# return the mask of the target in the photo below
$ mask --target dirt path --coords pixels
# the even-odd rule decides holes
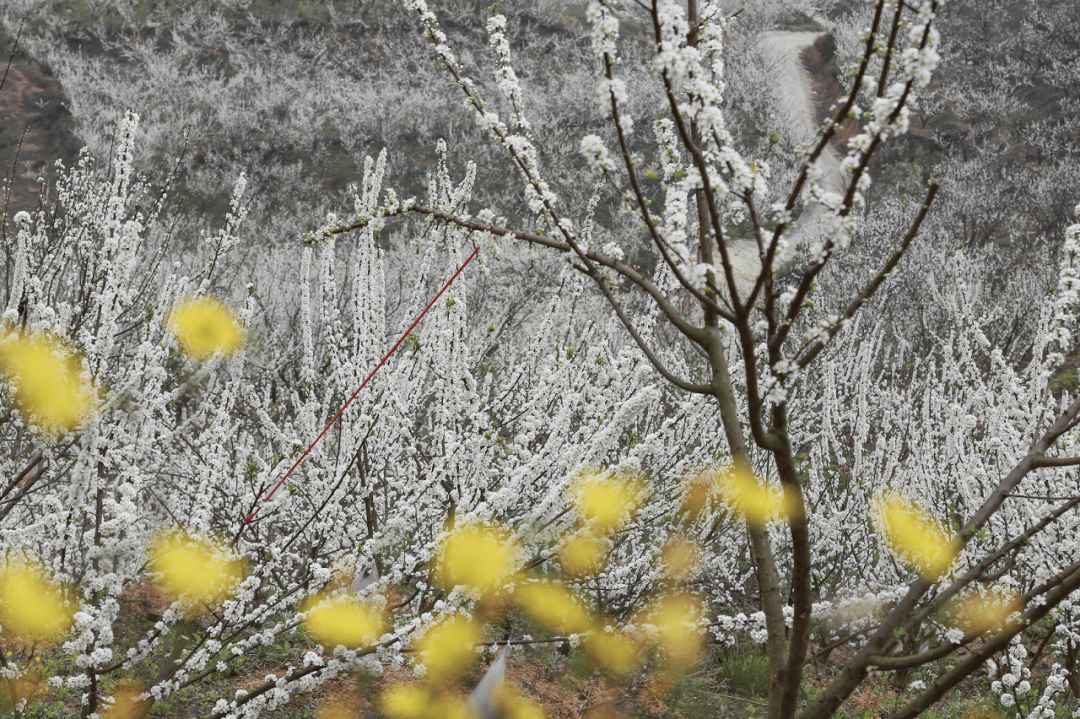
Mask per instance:
[[[809,141],[815,138],[817,130],[815,100],[810,78],[800,58],[801,52],[818,38],[821,33],[807,32],[770,32],[762,37],[761,44],[783,58],[782,73],[776,80],[774,91],[782,106],[786,105],[790,112],[790,117],[797,125],[796,129]],[[840,193],[847,188],[839,168],[841,158],[831,145],[817,161],[816,166],[826,172],[823,183],[829,191]]]
[[[822,33],[775,31],[762,34],[760,43],[764,50],[781,58],[780,71],[772,90],[780,106],[787,110],[790,129],[797,133],[797,139],[807,143],[815,138],[817,130],[815,98],[811,80],[800,58],[802,51],[813,43]],[[741,292],[748,292],[759,273],[761,265],[755,241],[737,240],[728,245],[735,267],[737,283]],[[819,221],[822,211],[820,206],[813,204],[806,207],[787,236],[798,247],[812,242],[820,234]],[[831,145],[819,156],[816,166],[825,172],[822,184],[828,192],[842,193],[846,190],[846,182],[839,168],[841,157]]]

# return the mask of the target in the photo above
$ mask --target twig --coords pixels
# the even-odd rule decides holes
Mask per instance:
[[[719,697],[739,701],[758,706],[767,707],[766,703],[735,695],[698,689],[690,689],[690,691]]]

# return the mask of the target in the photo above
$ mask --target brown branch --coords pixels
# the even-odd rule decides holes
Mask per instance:
[[[797,361],[799,369],[806,367],[824,348],[840,329],[845,321],[851,319],[855,314],[876,292],[899,263],[917,235],[940,188],[940,184],[931,182],[926,197],[920,210],[903,239],[900,246],[892,255],[881,270],[848,305],[838,322],[832,324],[826,331],[827,339],[821,340],[802,351]],[[779,348],[786,335],[786,331],[780,331],[770,341],[769,346]]]
[[[679,388],[692,393],[700,394],[713,395],[713,385],[698,384],[685,381],[670,372],[655,354],[640,335],[618,301],[608,287],[606,282],[596,274],[594,269],[591,275],[626,329],[653,366],[659,371],[664,378]]]
[[[862,152],[859,164],[854,170],[838,213],[842,217],[846,217],[850,214],[860,178],[868,169],[871,158],[887,133],[889,127],[896,121],[904,107],[915,80],[908,80],[893,110],[885,120],[880,131],[874,135],[866,149]],[[823,257],[808,267],[801,281],[784,322],[773,340],[780,344],[785,340],[795,320],[804,307],[803,302],[810,291],[817,276],[824,267],[830,257],[834,244],[830,237],[822,249]],[[849,108],[857,94],[859,85],[865,72],[883,5],[879,1],[875,15],[875,24],[867,40],[867,53],[856,80],[856,86],[844,107]],[[924,47],[929,38],[933,23],[928,22],[924,28],[919,47]],[[835,132],[831,122],[826,134]],[[935,10],[937,5],[936,0],[931,3],[931,10]],[[804,180],[804,173],[800,173],[799,184]],[[771,267],[771,258],[773,247],[770,247],[769,263]],[[838,117],[842,119],[843,115],[838,113]]]
[[[644,341],[592,263],[606,266],[629,279],[648,293],[676,328],[690,339],[704,346],[711,341],[707,331],[689,324],[675,309],[664,294],[647,278],[621,262],[599,252],[581,250],[579,246],[575,251],[588,262],[582,271],[592,277],[624,326],[654,367],[669,381],[687,391],[702,394],[712,394],[710,385],[694,384],[681,379],[671,373]],[[462,228],[505,236],[510,236],[564,252],[573,251],[575,243],[566,243],[536,234],[487,225],[419,204],[413,204],[409,210],[445,220]]]
[[[707,310],[711,310],[720,314],[730,321],[734,321],[734,316],[726,312],[702,292],[689,283],[667,251],[659,231],[648,210],[648,204],[643,195],[632,160],[624,132],[621,126],[618,105],[613,94],[609,92],[614,122],[622,156],[638,206],[639,210],[652,238],[664,260],[682,286],[696,298]],[[613,77],[610,59],[604,54],[605,75],[609,80]]]
[[[1061,578],[1060,585],[1049,594],[1045,603],[1038,606],[1030,607],[1022,616],[1021,620],[1009,629],[1000,632],[974,651],[955,668],[936,679],[929,687],[900,710],[890,715],[889,719],[914,719],[940,699],[946,693],[981,666],[996,653],[1007,648],[1012,638],[1043,617],[1080,586],[1080,571],[1074,571],[1070,576]]]
[[[17,473],[0,495],[0,502],[16,487],[23,481],[26,477],[38,464],[43,458],[43,453],[39,450],[24,468]]]
[[[1080,457],[1047,457],[1043,456],[1038,458],[1034,461],[1035,468],[1056,467],[1068,467],[1080,465]]]
[[[21,488],[20,492],[7,502],[8,504],[0,515],[0,522],[1,524],[11,511],[18,505],[19,501],[29,493],[37,483],[40,478],[44,476],[44,471],[40,471],[29,478],[25,485]]]
[[[880,76],[876,93],[876,97],[880,98],[884,96],[897,34],[900,26],[901,16],[904,9],[904,0],[898,0],[885,53],[883,60],[883,68]]]

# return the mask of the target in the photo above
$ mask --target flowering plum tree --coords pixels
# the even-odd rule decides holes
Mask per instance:
[[[815,569],[834,566],[814,560],[833,521],[823,521],[835,486],[821,466],[849,455],[855,462],[841,500],[846,517],[867,516],[865,494],[852,515],[851,480],[864,491],[891,485],[943,501],[956,532],[933,553],[947,552],[948,561],[902,588],[864,630],[856,655],[823,692],[801,708],[801,717],[830,716],[873,669],[907,670],[944,657],[993,628],[965,660],[922,690],[895,716],[916,716],[1070,596],[1080,582],[1077,566],[1064,555],[1034,553],[1043,569],[1036,579],[1004,576],[1038,533],[1061,518],[1073,498],[1052,492],[1028,495],[1020,487],[1048,481],[1052,470],[1080,463],[1070,448],[1080,402],[1056,407],[1045,384],[1069,343],[1077,224],[1069,228],[1057,295],[1027,368],[1019,375],[1003,364],[1001,353],[987,347],[990,380],[1025,386],[1024,439],[994,471],[971,471],[972,453],[963,451],[964,472],[945,460],[959,438],[924,445],[881,427],[871,432],[863,417],[845,429],[853,444],[843,451],[806,434],[801,418],[821,414],[798,411],[818,357],[828,366],[839,357],[829,346],[892,273],[915,240],[939,188],[933,182],[888,256],[833,314],[813,311],[821,272],[849,247],[869,181],[868,163],[881,143],[908,130],[909,105],[928,84],[937,61],[936,3],[877,2],[849,94],[814,145],[803,150],[803,166],[787,195],[771,203],[767,158],[747,162],[737,148],[724,115],[724,28],[734,19],[717,3],[653,2],[649,13],[657,45],[652,71],[664,88],[670,119],[662,118],[654,126],[664,159],[664,209],[657,214],[642,191],[643,159],[630,148],[636,123],[627,111],[627,81],[618,73],[618,22],[614,2],[592,2],[593,48],[602,69],[596,91],[602,109],[612,120],[620,168],[601,136],[586,136],[580,149],[602,178],[597,196],[611,183],[623,204],[647,229],[650,249],[659,255],[660,270],[652,277],[622,262],[625,252],[616,242],[597,247],[557,209],[558,198],[543,176],[505,36],[506,20],[494,10],[488,26],[499,86],[509,116],[503,121],[462,67],[423,0],[410,2],[435,52],[461,90],[466,105],[520,170],[526,198],[546,230],[534,233],[494,226],[491,213],[471,216],[407,200],[392,211],[418,212],[465,230],[510,237],[567,254],[574,268],[593,280],[643,355],[663,378],[682,391],[714,399],[735,471],[755,466],[778,481],[785,495],[787,533],[779,542],[763,522],[748,522],[774,690],[770,697],[770,717],[800,713],[800,692],[814,619]],[[975,601],[995,580],[1024,589],[1003,615],[1019,613],[1019,620],[954,625],[922,650],[913,641],[925,621],[960,596]],[[973,326],[947,348],[961,355],[951,369],[932,369],[921,387],[922,432],[948,432],[945,416],[973,400],[950,397],[949,372],[976,371],[969,336],[989,344]],[[773,273],[796,250],[790,239],[800,203],[821,206],[822,233],[794,285],[777,288]],[[839,118],[859,117],[863,131],[851,140],[840,168],[850,176],[842,194],[825,189],[818,161],[832,138]],[[641,329],[655,322],[657,313],[695,347],[705,365],[678,366],[652,346]],[[728,240],[734,224],[749,221],[762,270],[746,282]],[[983,416],[965,412],[966,430],[996,449],[1006,440],[991,428],[1001,390]],[[653,301],[653,314],[634,318],[619,299],[616,277],[629,282]],[[368,224],[367,217],[348,225],[323,228],[323,236]],[[875,356],[864,340],[857,343],[859,363]],[[888,414],[908,405],[894,400],[875,404]],[[829,385],[813,398],[828,413]],[[809,449],[812,471],[801,470],[801,447]],[[882,58],[876,77],[867,71],[873,56]],[[692,298],[698,313],[685,312],[681,297]],[[924,525],[899,522],[911,532],[926,533]],[[737,391],[728,357],[739,367]],[[870,455],[882,458],[872,469],[864,463]],[[836,549],[852,552],[851,536]],[[924,464],[934,455],[932,482]],[[698,217],[687,217],[691,195]],[[1014,500],[1044,502],[1024,507]],[[948,573],[957,552],[962,560]],[[915,558],[929,550],[913,548]]]
[[[297,258],[262,262],[243,283],[223,277],[239,246],[251,195],[241,174],[222,229],[202,233],[195,251],[170,249],[165,195],[154,196],[134,172],[139,117],[130,113],[119,129],[110,169],[99,174],[88,155],[62,179],[53,205],[18,217],[5,243],[3,370],[5,377],[0,533],[4,582],[42,597],[36,608],[0,590],[0,627],[19,636],[17,657],[0,653],[0,674],[10,688],[27,679],[38,642],[60,639],[69,664],[47,682],[82,690],[82,718],[140,711],[188,686],[231,672],[242,657],[305,627],[304,649],[281,675],[216,701],[211,717],[254,717],[347,671],[410,660],[424,678],[388,691],[383,709],[403,719],[457,710],[447,686],[462,679],[489,624],[512,602],[615,677],[633,683],[659,657],[658,687],[696,662],[702,640],[764,643],[770,671],[769,717],[829,717],[872,673],[937,671],[913,682],[897,717],[915,717],[993,659],[1006,673],[992,687],[1002,703],[1044,717],[1076,675],[1077,504],[1077,400],[1049,391],[1049,378],[1071,348],[1080,225],[1068,227],[1056,290],[1043,298],[1026,362],[1014,362],[987,336],[1002,307],[981,305],[972,259],[929,231],[937,184],[919,201],[862,216],[871,159],[884,143],[907,130],[910,108],[938,64],[937,1],[875,3],[849,94],[835,112],[863,123],[841,161],[838,187],[821,160],[834,135],[834,119],[811,145],[794,148],[740,124],[768,112],[724,83],[743,76],[727,42],[741,18],[722,2],[653,2],[639,17],[653,43],[642,77],[625,74],[618,19],[637,10],[598,0],[588,6],[600,110],[611,122],[581,142],[594,191],[565,205],[545,174],[503,17],[495,7],[487,24],[497,93],[491,97],[463,64],[423,0],[407,1],[470,112],[517,169],[532,218],[515,223],[471,204],[477,164],[453,183],[443,143],[423,201],[383,189],[386,155],[367,160],[350,211],[302,237]],[[471,321],[532,258],[533,247],[565,255],[557,292],[503,350],[495,326]],[[448,276],[479,246],[479,255],[319,443],[310,444]],[[146,632],[117,632],[122,606],[148,580],[169,606]],[[922,286],[908,260],[937,284],[922,343],[907,342],[903,311]],[[1058,665],[1034,688],[1024,639],[1049,617]],[[392,231],[415,239],[399,273],[411,281],[395,313],[381,236]],[[802,673],[809,660],[846,644],[855,652],[820,690],[811,691]],[[76,403],[38,402],[40,378],[25,357],[35,358]],[[653,85],[651,168],[633,93]],[[609,194],[621,210],[606,228],[596,210]],[[116,674],[137,674],[143,683],[104,690]],[[626,227],[646,244],[631,248]]]

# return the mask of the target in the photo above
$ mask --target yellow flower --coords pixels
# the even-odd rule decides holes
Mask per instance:
[[[608,672],[618,676],[625,676],[630,673],[639,662],[638,649],[632,641],[623,635],[605,631],[596,631],[587,635],[584,644],[585,649],[595,662]]]
[[[475,646],[479,641],[482,628],[480,624],[461,615],[456,614],[442,620],[428,631],[418,643],[417,648],[429,676],[435,679],[439,679],[459,676],[469,671],[477,656]]]
[[[514,572],[516,564],[516,548],[506,532],[479,525],[468,525],[456,529],[447,536],[440,546],[435,576],[444,589],[451,590],[456,586],[464,586],[482,594],[490,594],[500,589]]]
[[[140,698],[145,689],[138,682],[126,681],[117,686],[112,695],[112,702],[106,706],[102,714],[103,719],[144,719],[149,715],[152,705],[149,699]]]
[[[0,573],[0,625],[25,639],[32,641],[43,641],[57,638],[69,630],[73,621],[73,612],[64,599],[62,590],[48,582],[41,571],[25,564],[12,564]]]
[[[890,542],[902,556],[910,562],[922,577],[930,581],[936,581],[948,570],[958,553],[961,546],[955,536],[947,532],[935,518],[921,507],[897,492],[886,492],[874,503],[873,516],[876,530]]]
[[[660,557],[664,576],[668,579],[674,581],[684,581],[690,578],[695,572],[699,563],[700,551],[697,544],[683,535],[675,534],[668,539],[661,551]]]
[[[508,719],[544,719],[545,714],[542,708],[530,698],[518,692],[504,686],[498,693],[496,705],[499,711],[498,716]],[[464,719],[481,719],[478,717],[467,717]]]
[[[186,354],[196,359],[203,360],[209,358],[219,351],[226,355],[230,355],[240,347],[244,338],[239,322],[234,313],[222,301],[210,296],[184,299],[173,306],[169,321],[169,329],[177,338]]]
[[[422,685],[414,684],[398,684],[386,690],[382,697],[382,708],[385,714],[393,719],[427,719],[433,699],[431,691]]]
[[[32,421],[48,431],[61,431],[73,429],[95,408],[96,396],[91,385],[83,380],[80,361],[76,354],[62,342],[44,333],[30,333],[14,332],[0,340],[0,365],[16,389],[16,400],[20,408]]]
[[[534,620],[545,627],[569,634],[582,634],[589,630],[593,623],[588,611],[578,602],[571,591],[561,584],[527,583],[516,587],[514,595],[521,607],[525,609]]]
[[[1016,593],[1011,591],[992,591],[984,594],[972,594],[957,602],[954,610],[958,620],[959,627],[969,634],[980,634],[1006,628],[1016,621],[1015,613],[1021,612],[1023,608]]]
[[[752,526],[759,527],[770,521],[794,517],[797,500],[790,491],[760,482],[752,472],[736,465],[720,477],[718,489],[721,496],[728,505]]]
[[[715,468],[707,468],[692,473],[683,480],[680,514],[685,514],[689,522],[695,522],[702,514],[708,505],[714,490],[718,483]]]
[[[354,719],[362,714],[359,706],[354,705],[340,701],[335,701],[320,707],[316,714],[316,719]]]
[[[603,566],[606,554],[606,546],[603,540],[586,532],[581,532],[567,539],[563,544],[558,553],[559,561],[563,571],[572,576],[582,576],[594,574]]]
[[[311,598],[303,610],[309,612],[305,623],[308,630],[322,645],[329,647],[343,645],[350,650],[371,645],[382,635],[386,627],[384,616],[380,610],[364,602],[348,597],[338,597],[331,599]]]
[[[598,532],[605,533],[616,529],[638,509],[643,485],[638,479],[627,476],[609,476],[596,472],[587,472],[570,485],[570,498],[575,507],[585,520]]]
[[[464,701],[458,697],[448,693],[442,695],[436,696],[429,706],[429,713],[425,719],[461,719],[464,715]]]
[[[229,557],[223,546],[206,539],[186,536],[178,531],[161,534],[152,545],[150,571],[162,574],[159,585],[176,600],[185,594],[192,598],[205,598],[214,603],[222,598],[243,575],[243,565],[241,561]]]
[[[47,691],[45,672],[39,665],[28,669],[14,677],[0,677],[0,707],[13,708],[24,701],[28,704],[43,696]]]
[[[703,645],[703,638],[698,626],[702,612],[702,605],[699,599],[692,594],[681,592],[664,596],[653,605],[643,617],[634,624],[649,625],[655,627],[659,647],[668,665],[681,670],[689,669],[697,662]]]

